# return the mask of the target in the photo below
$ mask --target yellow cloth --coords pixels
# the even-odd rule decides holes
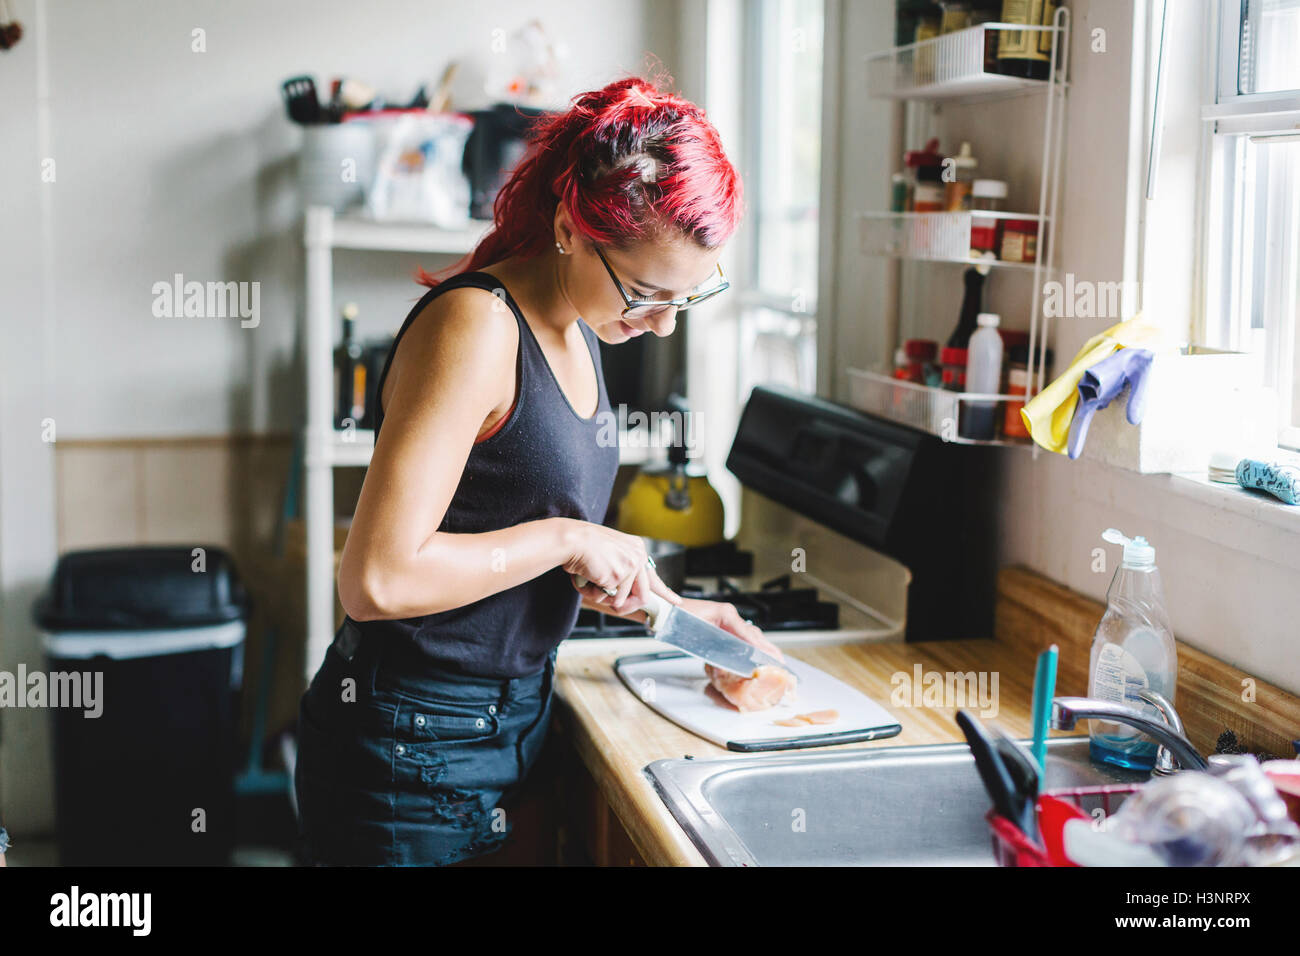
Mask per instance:
[[[1145,322],[1140,313],[1131,319],[1113,326],[1088,340],[1074,357],[1068,369],[1020,409],[1022,420],[1032,439],[1040,446],[1050,451],[1065,454],[1071,423],[1078,401],[1078,384],[1087,370],[1120,348],[1141,347],[1156,351],[1164,336],[1161,329]]]

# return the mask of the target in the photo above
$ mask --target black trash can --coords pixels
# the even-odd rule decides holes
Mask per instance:
[[[62,687],[62,700],[49,700],[53,719],[56,816],[62,865],[221,865],[229,862],[234,840],[237,694],[241,684],[248,601],[228,554],[216,547],[150,547],[71,552],[60,558],[49,590],[35,608],[48,664],[47,687]]]

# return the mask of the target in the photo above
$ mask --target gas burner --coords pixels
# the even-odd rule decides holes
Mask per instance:
[[[835,603],[821,600],[815,588],[793,588],[788,574],[765,583],[759,591],[744,591],[726,577],[719,577],[717,590],[711,591],[695,586],[687,586],[680,591],[684,597],[733,603],[741,616],[765,631],[832,630],[839,628],[839,607]],[[583,608],[570,638],[587,638],[650,636],[644,625]]]
[[[570,639],[622,638],[627,637],[650,637],[650,630],[642,623],[610,615],[585,607],[580,610],[574,627],[569,635]]]
[[[753,552],[739,550],[734,541],[726,540],[713,545],[686,548],[686,576],[699,578],[728,575],[738,577],[744,577],[752,573],[753,565]]]

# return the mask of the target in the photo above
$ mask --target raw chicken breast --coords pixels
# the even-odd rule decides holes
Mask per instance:
[[[772,721],[775,725],[787,727],[802,727],[812,725],[828,724],[833,723],[839,719],[838,711],[830,709],[795,715],[790,718]]]
[[[712,687],[724,698],[743,713],[768,709],[778,704],[795,685],[797,681],[792,674],[783,668],[771,665],[760,666],[753,677],[747,678],[706,664],[705,669]]]

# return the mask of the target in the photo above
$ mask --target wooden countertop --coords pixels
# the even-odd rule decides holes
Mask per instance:
[[[689,733],[654,712],[624,686],[612,667],[620,653],[587,654],[566,644],[558,657],[556,690],[559,717],[597,785],[646,862],[652,865],[706,865],[641,770],[654,760],[687,756],[744,758]],[[993,640],[905,644],[900,642],[783,648],[786,653],[832,674],[881,703],[897,717],[903,729],[898,737],[818,749],[823,750],[953,742],[963,740],[954,718],[956,708],[893,706],[891,677],[900,671],[912,675],[917,664],[926,672],[986,672],[997,675],[999,712],[988,715],[1015,736],[1026,737],[1031,733],[1030,714],[1034,658]],[[624,653],[637,653],[632,644]]]

